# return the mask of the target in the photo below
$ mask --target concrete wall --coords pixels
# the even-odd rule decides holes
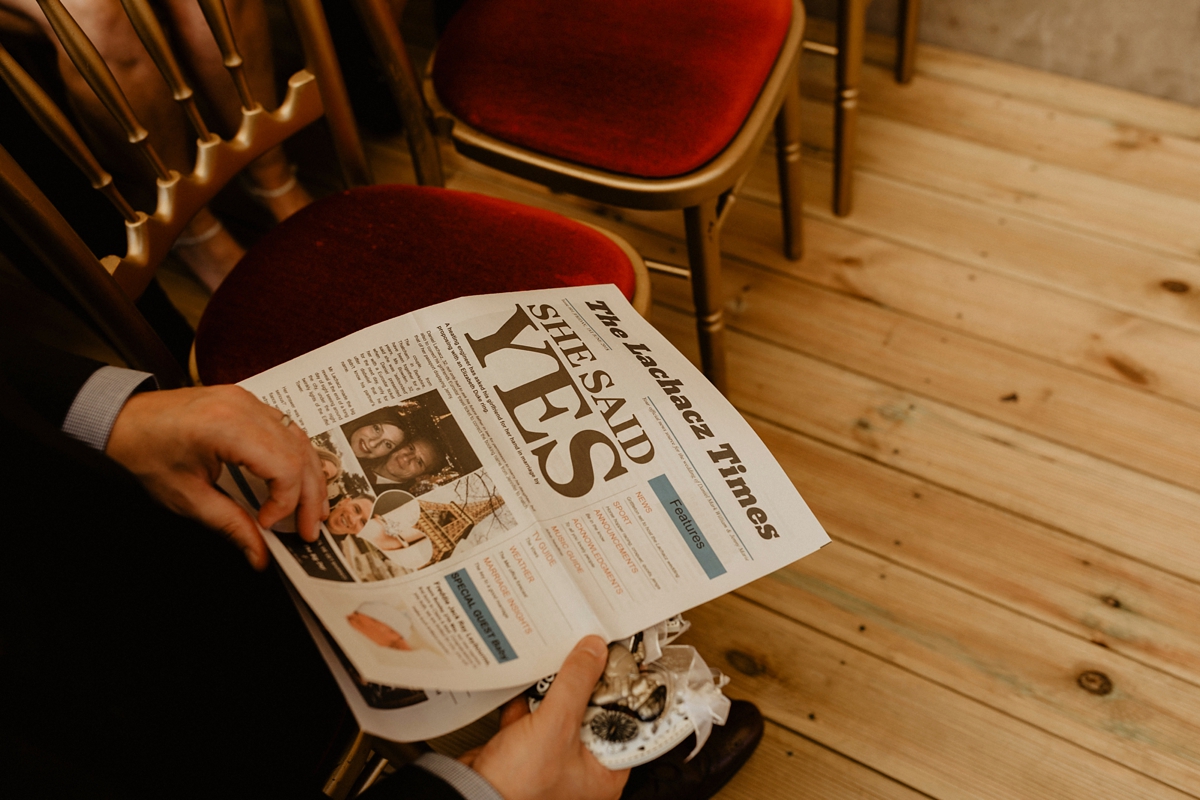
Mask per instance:
[[[1200,106],[1200,0],[971,0],[922,0],[921,40],[927,42]],[[897,0],[875,0],[868,9],[868,28],[881,32],[894,32]],[[813,16],[834,18],[838,0],[810,0],[804,4]]]

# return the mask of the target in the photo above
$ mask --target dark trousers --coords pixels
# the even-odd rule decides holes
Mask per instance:
[[[94,452],[66,440],[0,385],[0,463],[9,501],[3,540],[3,578],[0,582],[0,723],[5,776],[11,784],[51,797],[316,797],[341,739],[354,729],[339,692],[274,573],[253,573],[237,550],[215,534],[158,507],[129,475]]]

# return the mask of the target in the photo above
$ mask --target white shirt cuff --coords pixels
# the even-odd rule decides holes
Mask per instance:
[[[104,451],[116,418],[127,400],[142,384],[152,380],[156,386],[156,379],[150,373],[104,365],[91,375],[78,392],[63,421],[62,432],[98,451]]]
[[[467,800],[503,800],[503,798],[483,776],[459,761],[434,752],[426,752],[416,759],[415,765],[442,779]]]

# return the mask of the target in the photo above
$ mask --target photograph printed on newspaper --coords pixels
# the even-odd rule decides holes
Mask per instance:
[[[499,690],[528,684],[557,670],[574,643],[587,633],[618,640],[778,569],[828,543],[828,538],[774,458],[730,403],[610,285],[460,298],[373,326],[243,382],[243,386],[296,421],[308,432],[324,469],[331,512],[316,543],[305,542],[282,526],[266,537],[277,561],[361,682],[450,691]],[[266,498],[266,487],[236,468],[233,477],[250,504]]]

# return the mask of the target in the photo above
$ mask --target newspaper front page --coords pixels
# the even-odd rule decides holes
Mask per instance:
[[[243,382],[243,386],[296,421],[309,433],[325,468],[331,512],[318,541],[309,544],[292,532],[266,533],[272,553],[361,686],[420,687],[426,692],[510,692],[557,670],[575,642],[588,633],[618,640],[763,576],[823,546],[828,538],[771,454],[723,396],[609,285],[460,298],[373,326]],[[232,477],[250,503],[266,499],[266,487],[235,467]]]

